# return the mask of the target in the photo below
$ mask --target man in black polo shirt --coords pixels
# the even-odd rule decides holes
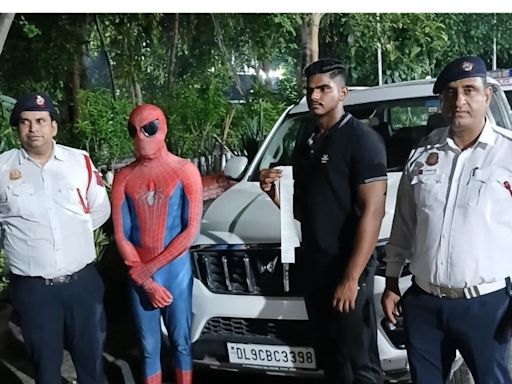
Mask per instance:
[[[343,102],[349,92],[345,84],[346,72],[344,66],[336,60],[321,59],[306,67],[308,108],[318,121],[304,142],[297,143],[294,164],[296,217],[301,221],[303,254],[305,298],[309,319],[317,336],[319,356],[324,368],[326,383],[382,383],[380,364],[377,346],[376,319],[373,298],[373,282],[376,263],[372,258],[385,208],[385,196],[387,184],[385,147],[377,133],[344,111]],[[274,182],[280,177],[281,171],[274,169],[263,169],[260,173],[260,186],[278,206],[279,202]]]

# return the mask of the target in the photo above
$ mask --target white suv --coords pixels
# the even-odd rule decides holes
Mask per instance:
[[[322,371],[315,357],[311,336],[307,331],[307,315],[304,303],[299,291],[295,265],[280,263],[280,211],[259,188],[258,175],[260,169],[290,164],[296,141],[301,140],[312,120],[304,100],[287,110],[277,122],[252,162],[248,165],[245,157],[232,158],[226,166],[225,175],[240,181],[212,202],[204,214],[200,235],[192,250],[195,273],[193,293],[193,313],[192,334],[194,362],[198,365],[230,370],[258,370],[270,374],[307,376],[320,375]],[[387,328],[379,301],[385,285],[383,258],[385,250],[383,246],[388,239],[394,212],[397,188],[402,168],[411,149],[421,138],[433,129],[443,125],[438,97],[432,94],[434,79],[379,86],[353,91],[349,95],[345,107],[352,115],[365,121],[382,135],[388,151],[388,189],[385,217],[381,228],[377,250],[380,268],[375,278],[374,296],[378,322],[378,342],[381,364],[386,378],[402,379],[408,377],[408,363],[401,330]],[[508,128],[512,128],[511,111],[503,92],[495,81],[489,77],[488,81],[494,92],[488,116],[491,121]],[[410,275],[399,280],[403,290],[410,284]]]
[[[502,88],[510,105],[512,106],[512,84],[507,85],[503,86],[502,87]]]

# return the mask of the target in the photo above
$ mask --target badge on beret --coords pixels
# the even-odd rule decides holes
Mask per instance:
[[[430,166],[436,165],[437,164],[439,160],[439,156],[437,152],[433,152],[429,154],[426,160],[426,164]]]
[[[461,69],[467,72],[471,71],[473,68],[473,63],[472,63],[468,61],[464,61],[461,65]]]
[[[45,102],[43,97],[39,95],[37,95],[36,99],[36,103],[40,108],[44,107]]]
[[[10,180],[16,180],[20,179],[22,175],[20,171],[16,169],[17,170],[11,170],[9,176]]]

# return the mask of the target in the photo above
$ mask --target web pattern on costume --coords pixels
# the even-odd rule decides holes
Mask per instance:
[[[115,220],[119,225],[117,232],[121,232],[123,237],[116,236],[116,241],[126,263],[129,267],[145,266],[132,277],[138,286],[151,277],[154,272],[188,250],[196,235],[199,227],[202,209],[202,190],[200,174],[194,164],[168,153],[167,161],[159,161],[158,166],[150,167],[139,166],[136,163],[121,171],[114,180],[113,195],[113,204],[115,204]],[[169,211],[173,208],[179,208],[180,201],[186,209],[181,212]],[[124,184],[124,195],[119,194],[118,189]]]
[[[192,275],[190,263],[188,251],[199,230],[202,213],[202,185],[200,173],[194,163],[171,154],[165,147],[166,122],[162,112],[156,106],[142,105],[133,110],[129,120],[135,133],[133,140],[137,160],[123,169],[115,176],[112,188],[112,214],[116,243],[133,282],[132,292],[135,297],[132,302],[144,352],[145,383],[161,383],[160,350],[160,316],[164,318],[174,352],[175,382],[179,384],[192,384],[192,365],[190,336],[191,308],[191,285]],[[148,292],[145,287],[149,284],[160,285],[169,291],[173,299],[172,303],[160,309],[148,306]],[[142,135],[141,130],[146,123],[159,120],[159,130],[154,136]]]

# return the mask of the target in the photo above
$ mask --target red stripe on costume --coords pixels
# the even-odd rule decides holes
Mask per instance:
[[[175,384],[192,384],[192,370],[182,371],[184,370],[175,369]]]
[[[144,384],[161,384],[162,382],[162,375],[161,371],[158,372],[144,379]]]

